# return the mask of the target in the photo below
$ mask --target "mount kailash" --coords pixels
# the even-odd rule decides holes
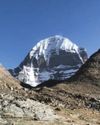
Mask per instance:
[[[80,67],[87,59],[88,58],[86,50],[83,48],[78,47],[78,46],[68,39],[62,36],[56,35],[42,40],[35,45],[28,54],[18,67],[13,70],[10,70],[11,74],[14,76],[22,82],[31,86],[35,87],[40,84],[46,81],[51,79],[54,80],[64,80],[70,77],[75,74],[75,73]]]

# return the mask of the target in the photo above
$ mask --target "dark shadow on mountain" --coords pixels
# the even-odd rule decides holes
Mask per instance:
[[[28,84],[22,82],[19,84],[23,87],[31,90],[33,87]]]
[[[31,89],[38,88],[48,87],[52,87],[65,81],[67,80],[62,81],[56,80],[49,80],[47,81],[46,81],[42,83],[35,87],[33,87],[29,85],[22,82],[21,81],[21,86],[25,88],[27,88],[31,90]]]
[[[52,87],[63,82],[64,81],[58,80],[50,80],[46,81],[37,86],[38,87]]]

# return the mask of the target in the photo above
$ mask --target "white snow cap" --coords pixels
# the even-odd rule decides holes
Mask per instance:
[[[56,36],[52,36],[43,40],[42,40],[36,44],[37,45],[33,47],[30,53],[30,59],[33,55],[37,58],[35,59],[38,59],[38,56],[43,55],[44,55],[45,60],[47,60],[48,59],[50,55],[49,55],[52,50],[56,50],[56,54],[57,52],[59,55],[59,50],[64,50],[68,52],[77,53],[79,52],[79,47],[70,40],[69,39],[59,35],[54,35]]]

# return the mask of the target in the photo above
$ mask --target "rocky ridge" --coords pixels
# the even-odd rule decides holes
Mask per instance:
[[[92,55],[86,62],[83,66],[82,64],[82,66],[76,74],[71,78],[69,80],[73,81],[88,82],[92,83],[93,85],[93,83],[99,85],[100,85],[100,49]]]

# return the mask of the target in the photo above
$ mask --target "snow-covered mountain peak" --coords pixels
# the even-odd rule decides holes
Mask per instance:
[[[45,81],[50,80],[48,79],[59,80],[63,80],[68,78],[74,74],[79,68],[87,59],[87,54],[85,50],[84,52],[84,48],[80,48],[75,44],[67,38],[64,37],[59,35],[56,35],[42,40],[37,43],[28,54],[22,63],[16,68],[12,71],[12,74],[18,78],[21,81],[34,87],[40,84]]]
[[[55,50],[57,54],[59,54],[59,50],[64,50],[68,52],[77,53],[79,52],[79,50],[78,46],[71,41],[69,39],[59,35],[55,35],[55,36],[50,37],[43,40],[42,40],[36,44],[37,45],[33,47],[30,53],[30,59],[34,54],[38,60],[38,56],[39,56],[43,55],[45,59],[46,61],[48,57],[49,59],[50,52]]]
[[[57,48],[63,48],[64,46],[64,49],[71,50],[72,49],[76,49],[74,50],[78,49],[78,46],[75,44],[70,40],[69,39],[59,35],[54,35],[56,36],[52,36],[48,38],[42,40],[37,43],[36,46],[34,46],[32,50],[36,50],[36,48],[41,48],[41,45],[44,49],[48,49],[48,48],[50,45],[52,50],[54,47]],[[56,46],[53,46],[54,45]]]

